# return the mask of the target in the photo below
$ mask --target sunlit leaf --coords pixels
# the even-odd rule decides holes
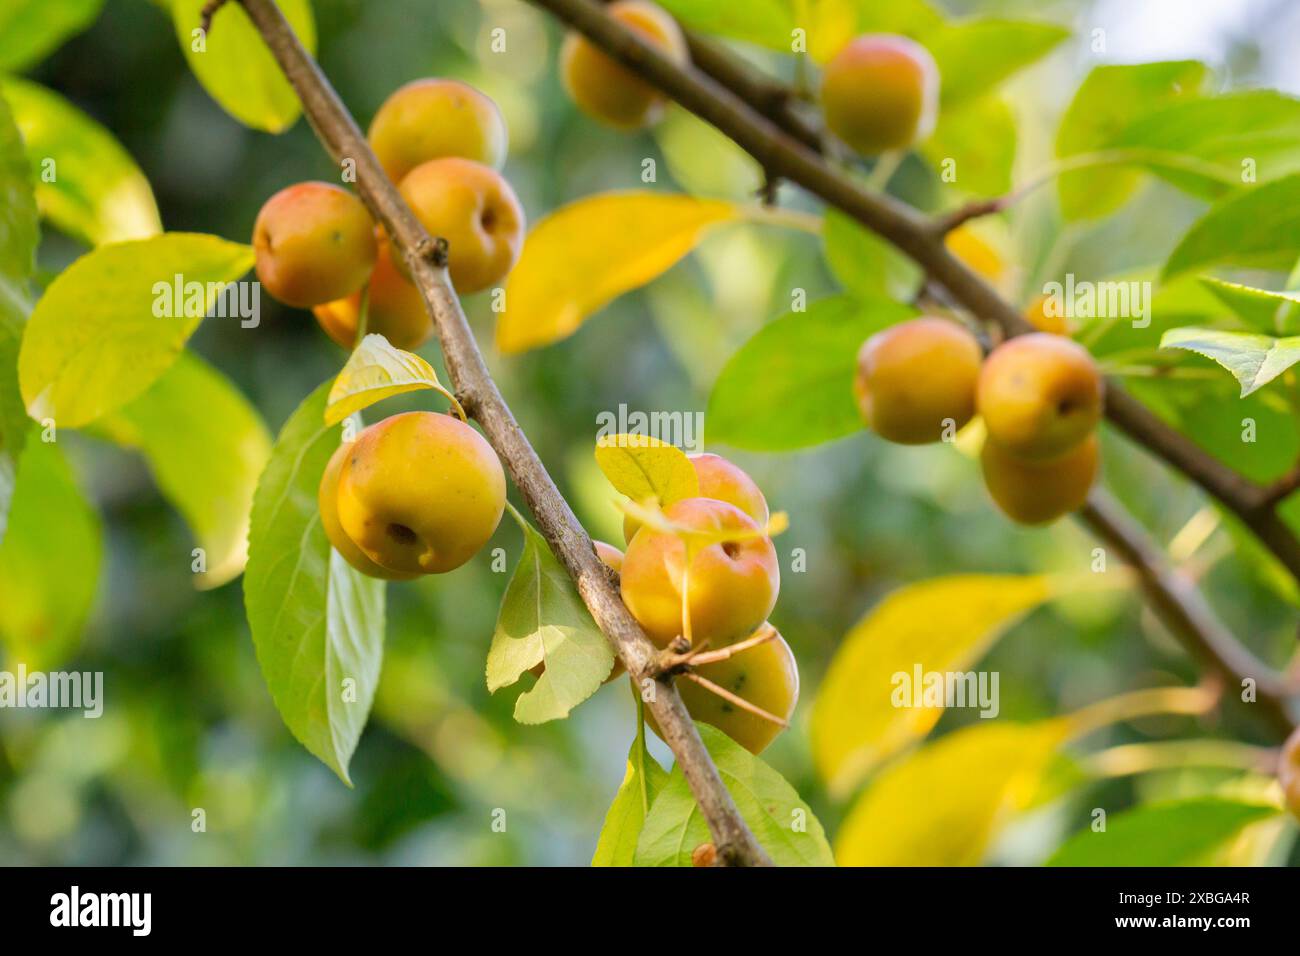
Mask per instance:
[[[822,826],[805,802],[781,775],[717,729],[705,724],[698,724],[699,733],[739,811],[755,837],[777,866],[831,866],[833,860]],[[636,866],[692,866],[692,853],[699,846],[712,840],[679,765],[650,808],[635,854]]]
[[[617,491],[638,502],[652,500],[662,507],[699,494],[698,476],[688,457],[677,447],[650,436],[622,434],[602,437],[598,440],[595,452],[596,461],[602,472]]]
[[[349,785],[348,766],[370,711],[382,664],[384,624],[384,582],[359,573],[332,549],[320,521],[316,493],[327,462],[339,443],[338,431],[322,423],[330,383],[324,383],[301,404],[281,430],[256,492],[251,519],[248,562],[244,578],[245,605],[259,664],[280,716],[296,738]]]
[[[929,732],[943,712],[943,705],[932,706],[927,698],[921,706],[925,675],[966,671],[1008,629],[1050,595],[1048,581],[1041,576],[961,575],[923,581],[892,592],[851,629],[830,664],[814,704],[811,729],[813,756],[819,773],[834,793],[842,795],[851,790],[873,766]],[[979,705],[975,687],[966,685],[967,707]],[[951,608],[962,608],[959,615],[950,614]]]
[[[1062,158],[1104,150],[1114,138],[1142,116],[1166,104],[1199,96],[1208,84],[1210,74],[1205,65],[1195,61],[1168,61],[1130,65],[1103,65],[1094,68],[1081,84],[1063,117],[1057,134],[1056,153]],[[1140,174],[1131,169],[1107,167],[1066,173],[1059,178],[1058,187],[1062,211],[1067,219],[1093,218],[1109,214],[1126,200],[1140,180]]]
[[[1167,261],[1163,274],[1165,280],[1188,271],[1218,264],[1290,270],[1300,253],[1300,174],[1294,174],[1231,195],[1217,203],[1188,230]]]
[[[39,225],[31,170],[25,157],[23,141],[5,97],[0,96],[0,278],[16,286],[31,275],[34,268],[35,252],[39,239]]]
[[[248,126],[270,132],[279,132],[291,126],[300,113],[299,101],[254,26],[238,3],[227,3],[217,12],[208,35],[204,38],[199,27],[200,13],[207,0],[171,0],[174,26],[181,48],[198,80],[223,109]],[[309,53],[315,53],[316,31],[310,0],[275,0],[298,38]]]
[[[889,298],[905,302],[914,294],[922,276],[922,270],[894,246],[843,213],[833,209],[827,211],[823,221],[823,242],[827,265],[845,291],[859,299],[874,299]]]
[[[24,407],[18,384],[18,358],[25,317],[27,309],[7,293],[7,282],[0,277],[0,543],[4,541],[9,510],[14,492],[20,458],[31,424]]]
[[[1300,435],[1295,414],[1278,390],[1263,389],[1240,399],[1240,386],[1224,374],[1221,381],[1216,380],[1139,376],[1125,379],[1125,386],[1150,409],[1215,458],[1255,481],[1266,482],[1279,477],[1293,465],[1300,453]],[[1244,434],[1248,422],[1251,436]]]
[[[71,36],[85,29],[98,16],[104,0],[0,0],[0,70],[13,71],[21,70],[39,61]]]
[[[856,433],[864,428],[852,391],[857,351],[869,335],[915,314],[913,308],[881,298],[864,301],[839,296],[811,303],[806,311],[788,313],[766,325],[729,360],[715,383],[705,418],[708,440],[757,451],[782,451],[812,446]]]
[[[789,52],[791,48],[791,32],[796,26],[790,0],[747,0],[745,4],[720,3],[715,0],[661,0],[660,5],[680,20],[683,26],[699,32],[749,42],[772,49]]]
[[[1061,847],[1047,863],[1053,866],[1132,866],[1157,867],[1205,865],[1215,851],[1249,825],[1280,814],[1277,806],[1247,803],[1216,797],[1197,797],[1189,799],[1137,807],[1109,818],[1104,831],[1082,830]]]
[[[257,411],[226,377],[188,351],[147,392],[101,423],[104,431],[119,442],[142,452],[161,490],[185,518],[205,554],[206,570],[195,581],[202,588],[215,588],[241,574],[247,557],[249,520],[255,489],[271,451],[271,438]]]
[[[1300,360],[1300,336],[1280,338],[1255,333],[1189,327],[1169,330],[1162,338],[1162,347],[1189,350],[1210,358],[1232,373],[1241,385],[1241,396],[1245,397],[1272,380]]]
[[[27,281],[34,268],[36,248],[39,240],[38,220],[30,170],[24,155],[21,138],[4,99],[0,97],[0,543],[4,539],[9,508],[14,490],[19,459],[30,423],[25,410],[18,384],[18,358],[24,325],[31,308],[26,293]]]
[[[984,93],[1010,76],[1044,56],[1071,35],[1069,30],[1056,24],[1025,20],[1011,20],[995,18],[979,18],[946,24],[925,34],[921,41],[932,53],[938,66],[942,84],[941,103],[945,110]]]
[[[23,662],[31,670],[52,669],[67,661],[79,647],[84,626],[96,596],[103,555],[103,533],[99,516],[85,499],[56,443],[41,442],[34,436],[27,441],[20,460],[6,535],[0,545],[0,635],[4,639],[8,663]]]
[[[1153,150],[1151,160],[1137,162],[1176,186],[1202,198],[1214,200],[1245,183],[1243,160],[1250,160],[1251,182],[1276,179],[1300,169],[1300,100],[1269,90],[1248,90],[1205,99],[1179,99],[1141,116],[1107,142],[1106,150]]]
[[[670,775],[644,750],[642,742],[638,739],[629,755],[625,776],[607,812],[591,865],[624,867],[633,865],[637,846],[649,808],[670,779]]]
[[[432,389],[454,400],[452,394],[440,383],[432,366],[419,355],[395,348],[381,335],[368,333],[352,353],[332,386],[325,414],[326,424],[336,424],[351,415],[384,399],[412,391]]]
[[[737,217],[739,208],[729,203],[647,191],[598,194],[563,207],[540,221],[527,236],[521,256],[505,286],[505,310],[499,317],[496,336],[498,347],[505,352],[519,352],[546,345],[571,335],[589,316],[623,293],[642,286],[664,272],[694,248],[706,228]]]
[[[1031,803],[1057,748],[1065,739],[1064,723],[1049,721],[1031,725],[989,720],[955,731],[905,756],[882,771],[857,800],[837,832],[834,855],[840,866],[972,866],[980,863],[994,836],[1010,815]]]
[[[936,168],[951,159],[955,164],[955,186],[967,194],[985,196],[1004,194],[1010,191],[1018,134],[1014,114],[1006,102],[996,94],[962,100],[956,107],[942,111],[932,136],[921,145],[921,151]]]
[[[1300,292],[1274,292],[1208,277],[1201,277],[1201,281],[1210,292],[1236,315],[1257,331],[1275,334],[1300,331]]]
[[[146,391],[173,362],[194,330],[217,301],[221,286],[239,278],[253,265],[252,248],[207,235],[170,233],[158,237],[103,246],[76,260],[48,286],[28,321],[19,360],[20,384],[28,412],[35,419],[54,418],[60,427],[77,427],[119,407]],[[195,299],[177,303],[174,292],[179,279],[195,289]]]
[[[110,132],[56,93],[23,79],[9,78],[0,82],[0,91],[10,103],[26,144],[27,159],[35,170],[36,197],[41,213],[61,231],[94,245],[153,236],[161,232],[161,221],[151,188],[136,163]]]
[[[535,724],[566,717],[574,707],[592,695],[614,668],[614,652],[587,610],[569,577],[539,533],[523,520],[519,521],[525,540],[519,563],[503,597],[487,661],[487,686],[490,693],[512,684],[540,663],[546,668],[531,689],[517,697],[514,716],[520,723]]]

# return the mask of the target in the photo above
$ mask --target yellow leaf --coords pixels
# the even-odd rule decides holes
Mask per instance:
[[[616,490],[637,502],[654,501],[661,507],[685,498],[699,495],[698,477],[694,467],[683,451],[675,446],[645,435],[620,434],[599,438],[595,452],[598,466]]]
[[[425,389],[433,389],[446,396],[455,404],[454,396],[440,383],[432,366],[418,355],[394,348],[381,334],[367,334],[353,352],[331,388],[325,412],[325,424],[335,425],[350,415],[382,400],[403,393]]]
[[[835,56],[859,31],[857,27],[858,19],[857,0],[807,0],[808,17],[799,22],[808,23],[809,54],[815,63],[825,63]]]
[[[541,220],[527,237],[520,260],[512,270],[505,288],[505,308],[497,327],[496,340],[501,352],[517,353],[549,344],[573,334],[587,317],[623,293],[643,285],[662,274],[694,248],[706,227],[738,217],[740,208],[727,202],[652,192],[638,191],[599,194],[567,205]]]
[[[958,730],[918,750],[883,771],[857,801],[838,832],[834,852],[840,866],[969,866],[979,864],[996,832],[1009,816],[1029,805],[1056,750],[1064,742],[1068,729],[1057,720],[1024,725],[990,720]]]
[[[924,674],[963,671],[982,656],[1001,633],[1050,594],[1044,576],[962,575],[939,578],[907,586],[890,594],[851,629],[831,663],[814,704],[811,727],[813,754],[818,771],[834,795],[845,796],[875,764],[929,732],[942,714],[942,706],[895,706],[895,694],[908,692],[918,669]]]

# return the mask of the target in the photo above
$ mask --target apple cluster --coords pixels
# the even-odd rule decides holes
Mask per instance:
[[[375,115],[367,139],[382,167],[429,234],[449,241],[448,271],[453,284],[462,294],[483,291],[504,279],[520,254],[525,226],[524,212],[509,182],[498,172],[506,156],[507,131],[499,109],[490,98],[467,84],[451,79],[425,78],[396,89]],[[319,181],[290,185],[267,200],[255,221],[253,236],[258,279],[271,295],[287,305],[311,310],[328,337],[349,350],[355,343],[365,287],[368,331],[383,335],[395,347],[412,350],[428,339],[433,325],[420,293],[408,276],[406,263],[358,197],[340,186]]]
[[[981,344],[967,328],[949,319],[926,316],[895,325],[871,336],[860,349],[853,389],[865,423],[881,437],[901,444],[920,444],[951,438],[978,413],[987,431],[980,458],[984,480],[995,503],[1011,520],[1028,525],[1045,524],[1081,507],[1096,478],[1100,462],[1096,429],[1103,407],[1103,380],[1088,350],[1066,337],[1045,332],[1034,332],[1001,342],[985,359]]]
[[[673,502],[661,512],[670,530],[644,526],[629,516],[623,526],[628,549],[621,562],[621,598],[654,644],[666,648],[675,637],[689,633],[692,644],[718,651],[749,637],[765,625],[779,594],[780,576],[775,546],[766,531],[770,515],[765,497],[752,478],[732,462],[713,453],[689,456],[698,480],[698,495]],[[793,652],[779,633],[767,640],[741,649],[728,658],[694,666],[694,673],[784,722],[791,718],[798,698],[799,676]],[[759,753],[778,735],[783,725],[737,705],[702,684],[680,679],[676,685],[693,719],[713,725],[755,754]],[[711,543],[695,548],[686,543],[691,531],[707,535]],[[651,715],[650,726],[660,732]]]

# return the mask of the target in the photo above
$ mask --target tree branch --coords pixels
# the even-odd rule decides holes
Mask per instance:
[[[1190,579],[1173,568],[1143,530],[1110,494],[1097,487],[1077,516],[1098,538],[1117,552],[1135,571],[1151,605],[1165,625],[1178,636],[1191,655],[1203,666],[1222,677],[1229,686],[1228,693],[1239,696],[1243,680],[1255,681],[1257,700],[1267,720],[1283,734],[1289,733],[1300,718],[1300,708],[1294,707],[1294,692],[1279,673],[1253,655],[1221,624]]]
[[[711,60],[708,72],[678,65],[589,0],[530,0],[586,36],[592,43],[739,144],[771,175],[796,183],[881,236],[919,264],[927,274],[971,314],[1012,336],[1035,331],[1022,314],[946,248],[942,240],[952,218],[932,219],[886,194],[872,194],[769,116],[767,100],[752,106],[746,99],[754,82],[739,80],[747,68],[734,63],[725,71]],[[1300,581],[1300,539],[1266,506],[1267,490],[1201,450],[1191,439],[1169,426],[1111,380],[1107,384],[1106,417],[1135,443],[1181,471],[1240,518]],[[726,54],[714,49],[713,60]]]
[[[918,263],[934,283],[975,316],[1012,336],[1035,331],[1023,314],[944,247],[943,237],[964,215],[930,218],[888,195],[869,192],[824,159],[820,152],[771,116],[769,101],[747,103],[753,83],[741,79],[744,68],[719,69],[715,59],[726,54],[714,50],[707,71],[678,65],[589,0],[530,0],[587,37],[593,44],[732,139],[758,161],[768,175],[788,179],[860,222]],[[1193,586],[1170,570],[1139,528],[1112,499],[1097,490],[1080,516],[1098,535],[1134,564],[1150,603],[1196,658],[1234,681],[1253,676],[1271,721],[1284,731],[1294,725],[1288,704],[1293,695],[1280,676],[1258,660],[1219,623]],[[1167,425],[1113,381],[1107,381],[1106,417],[1136,443],[1181,471],[1238,516],[1300,581],[1300,541],[1271,506],[1275,489],[1262,487],[1204,452],[1193,441]]]
[[[319,68],[301,44],[273,0],[239,0],[300,99],[306,115],[323,146],[337,163],[347,157],[355,161],[359,195],[404,255],[437,330],[450,378],[464,409],[478,421],[509,472],[553,552],[575,581],[579,594],[631,674],[639,680],[656,677],[658,653],[623,604],[589,538],[547,472],[492,380],[445,270],[445,243],[431,239],[384,173],[359,128]],[[770,859],[744,823],[671,680],[659,682],[649,706],[694,795],[722,859],[737,865],[770,865]]]

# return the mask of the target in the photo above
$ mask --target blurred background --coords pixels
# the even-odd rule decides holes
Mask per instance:
[[[483,665],[506,575],[492,572],[487,553],[453,574],[390,587],[386,659],[374,713],[352,763],[352,791],[296,743],[278,717],[257,667],[238,580],[208,593],[194,590],[188,529],[160,497],[138,456],[80,434],[61,439],[82,487],[104,515],[106,554],[94,610],[70,669],[104,672],[106,709],[98,721],[47,711],[0,711],[0,864],[587,864],[633,737],[634,706],[625,682],[613,682],[562,722],[526,728],[511,719],[515,690],[487,694]],[[800,791],[832,835],[846,808],[828,799],[811,769],[805,724],[820,677],[843,635],[882,595],[903,583],[960,571],[1085,570],[1093,543],[1069,521],[1045,531],[1017,531],[989,507],[973,461],[946,448],[892,448],[863,435],[797,454],[760,456],[709,446],[747,468],[792,526],[778,541],[784,585],[773,619],[799,658],[804,694],[794,725],[763,756]],[[592,457],[598,413],[618,409],[702,411],[720,367],[761,325],[788,310],[795,287],[814,299],[837,291],[815,237],[751,224],[724,228],[658,282],[615,303],[571,338],[538,352],[503,359],[491,348],[493,315],[485,295],[464,302],[507,400],[591,534],[621,544],[620,516]],[[533,221],[567,201],[604,189],[639,188],[642,158],[658,160],[658,189],[745,198],[760,184],[756,168],[706,127],[676,108],[651,134],[614,135],[575,112],[554,73],[559,31],[519,0],[315,0],[321,65],[363,126],[394,87],[422,75],[451,75],[479,86],[499,102],[512,135],[506,171]],[[208,232],[247,243],[259,205],[281,186],[335,172],[303,121],[278,137],[248,131],[212,102],[189,73],[166,12],[146,0],[108,0],[100,19],[31,72],[113,131],[152,183],[166,230]],[[1300,94],[1300,5],[1274,0],[944,3],[946,12],[1031,16],[1070,25],[1076,35],[1004,88],[1018,121],[1017,179],[1048,164],[1057,121],[1082,76],[1096,63],[1198,57],[1213,66],[1222,88],[1272,86]],[[1196,673],[1175,644],[1128,593],[1104,592],[1054,604],[1014,629],[983,667],[1000,671],[1003,719],[1048,717],[1122,691]],[[1160,262],[1204,205],[1150,181],[1126,211],[1103,227],[1060,233],[1048,191],[985,236],[1004,259],[1002,280],[1022,302],[1051,268],[1105,276]],[[275,432],[305,395],[336,372],[344,358],[307,313],[283,309],[264,296],[260,328],[220,319],[204,323],[192,346],[237,382]],[[1295,645],[1294,606],[1220,528],[1208,540],[1185,544],[1221,617],[1268,660],[1282,664]],[[1106,480],[1166,544],[1203,512],[1199,494],[1111,435]],[[1100,781],[1086,799],[1112,806],[1203,789],[1221,771],[1182,769]],[[1150,720],[1089,739],[1089,747],[1195,732],[1268,744],[1257,726],[1229,714],[1198,726],[1188,718]],[[1058,804],[1003,841],[991,858],[1001,862],[1041,862],[1080,818]],[[896,175],[893,191],[931,209],[949,202],[931,170],[914,157]],[[83,251],[76,242],[47,229],[39,259],[47,279]],[[517,556],[520,534],[507,520],[491,545]],[[786,76],[790,62],[747,47],[743,54]],[[507,28],[508,53],[490,53],[490,30]],[[1106,54],[1092,54],[1087,41],[1097,27],[1108,35]],[[807,572],[789,573],[789,552],[805,549]],[[815,210],[793,190],[781,190],[784,204]],[[191,832],[193,809],[205,809],[207,832]],[[939,730],[973,719],[968,712],[947,714]],[[492,830],[495,809],[507,811],[506,832]]]

